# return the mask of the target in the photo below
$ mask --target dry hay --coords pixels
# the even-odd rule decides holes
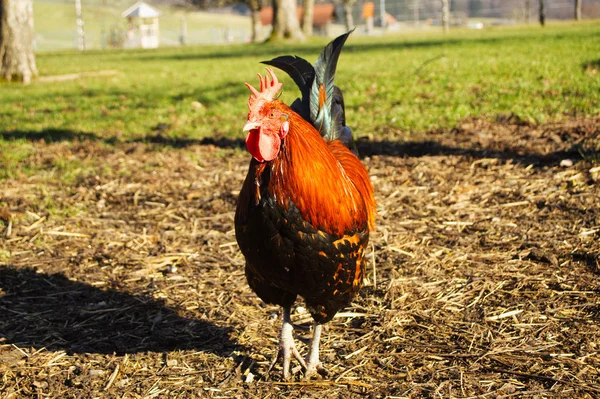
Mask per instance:
[[[600,396],[600,332],[597,325],[600,315],[600,225],[598,168],[580,153],[600,144],[599,120],[591,119],[534,127],[507,122],[468,121],[452,132],[430,132],[421,142],[361,141],[359,147],[374,179],[379,209],[378,230],[374,235],[366,286],[353,305],[326,327],[321,357],[332,374],[328,380],[282,382],[277,372],[266,376],[266,366],[274,350],[278,332],[277,308],[263,305],[246,286],[242,258],[234,241],[233,216],[236,197],[247,167],[248,155],[236,148],[241,143],[222,140],[211,145],[171,142],[172,146],[157,144],[123,143],[113,146],[95,142],[34,143],[34,153],[26,162],[37,165],[54,165],[57,157],[91,162],[95,168],[80,171],[72,184],[59,183],[57,168],[44,175],[3,180],[0,201],[8,205],[1,211],[0,276],[0,397],[119,397],[132,398],[174,397],[251,398],[288,397],[391,397],[539,397],[592,398]],[[310,320],[300,307],[293,316],[298,324],[309,326]]]

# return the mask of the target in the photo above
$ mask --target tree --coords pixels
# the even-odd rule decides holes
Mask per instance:
[[[575,0],[575,19],[578,21],[580,21],[582,17],[582,1],[580,0]]]
[[[444,32],[448,32],[449,28],[449,1],[451,0],[441,0],[442,2],[442,23]]]
[[[469,17],[478,17],[482,7],[481,0],[469,0],[468,7]]]
[[[345,23],[346,31],[351,31],[354,27],[353,12],[353,8],[356,2],[356,0],[341,0],[342,5],[343,3],[344,9]]]
[[[304,40],[304,35],[300,27],[297,12],[296,0],[273,0],[273,30],[269,39],[270,40],[284,39]]]
[[[313,26],[314,4],[314,0],[303,0],[302,23],[302,30],[305,36],[312,36],[313,32]]]
[[[247,0],[247,3],[251,10],[251,38],[252,42],[256,42],[259,40],[258,33],[260,30],[262,25],[261,24],[260,12],[262,8],[262,0]]]
[[[38,74],[35,62],[35,57],[33,47],[34,40],[33,17],[33,11],[32,0],[0,0],[0,76],[8,81],[15,80],[21,81],[27,84]]]
[[[542,27],[545,26],[545,0],[539,0],[539,21]]]
[[[234,5],[241,2],[247,4],[251,11],[251,40],[256,43],[259,39],[259,34],[262,25],[261,23],[260,12],[265,3],[264,0],[171,0],[172,3],[186,8],[196,8],[203,9],[215,7],[215,8]]]
[[[85,50],[85,38],[84,23],[82,15],[81,0],[75,0],[76,16],[77,31],[78,41],[78,49],[81,51]]]

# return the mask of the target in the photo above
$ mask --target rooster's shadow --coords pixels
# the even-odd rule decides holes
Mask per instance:
[[[507,144],[500,148],[489,148],[473,143],[466,145],[448,145],[436,140],[427,139],[415,141],[357,138],[356,143],[360,158],[380,155],[407,158],[419,158],[425,156],[465,156],[473,159],[490,158],[513,161],[519,163],[541,167],[556,165],[566,158],[578,161],[582,159],[582,155],[577,147],[564,148],[548,153],[541,153],[531,149],[516,149]],[[179,149],[194,146],[211,146],[224,149],[234,149],[239,150],[245,147],[244,139],[218,136],[201,138],[175,137],[163,135],[160,131],[146,136],[130,139],[123,142],[131,144],[141,143],[153,145],[157,148],[170,147]],[[25,139],[29,141],[35,141],[44,140],[48,142],[81,140],[100,141],[113,145],[120,143],[114,138],[104,138],[91,133],[57,129],[47,129],[41,132],[17,131],[4,132],[0,134],[5,139]]]
[[[216,354],[220,356],[228,356],[240,346],[229,337],[232,328],[219,326],[207,321],[183,317],[160,301],[148,296],[134,295],[112,289],[100,289],[87,284],[71,280],[62,274],[41,273],[32,268],[14,267],[0,264],[0,337],[4,343],[25,347],[43,348],[54,351],[63,350],[70,354],[77,353],[124,354],[150,351],[157,352],[188,349]]]

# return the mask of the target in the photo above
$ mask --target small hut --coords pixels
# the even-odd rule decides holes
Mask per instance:
[[[157,48],[159,45],[159,20],[160,12],[143,1],[139,1],[122,13],[122,16],[127,19],[127,28],[126,37],[124,43],[124,47],[129,48]]]

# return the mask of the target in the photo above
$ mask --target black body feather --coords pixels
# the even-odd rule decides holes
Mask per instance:
[[[265,167],[261,174],[258,162],[253,159],[239,200],[235,218],[236,237],[240,248],[246,259],[246,277],[251,288],[264,302],[288,307],[292,305],[298,295],[304,298],[307,308],[316,322],[323,323],[329,321],[339,310],[348,305],[362,285],[364,269],[363,254],[368,241],[369,233],[367,222],[356,231],[347,232],[341,237],[317,229],[304,220],[299,210],[291,202],[287,209],[282,208],[269,192],[268,188],[271,175],[270,167]],[[258,204],[251,200],[251,192],[256,189],[255,182],[258,173],[260,194]]]

